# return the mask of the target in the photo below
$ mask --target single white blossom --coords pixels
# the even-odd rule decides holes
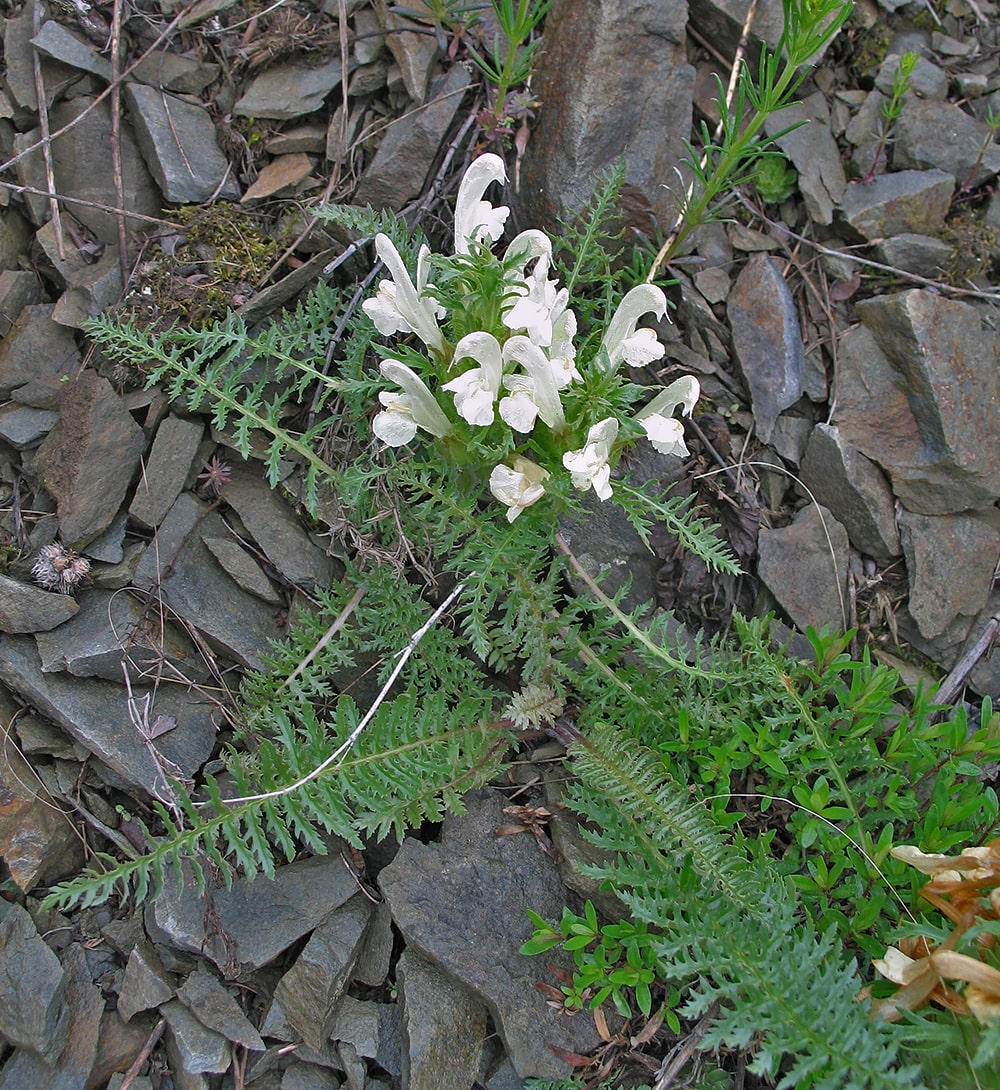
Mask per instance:
[[[529,433],[533,428],[538,415],[538,406],[535,400],[535,382],[530,376],[522,374],[510,374],[503,377],[503,386],[509,393],[499,401],[500,416],[509,427],[523,434]]]
[[[501,463],[494,468],[489,479],[490,490],[494,497],[507,506],[506,519],[512,523],[524,509],[538,501],[545,493],[543,483],[550,475],[546,470],[520,455],[514,457],[511,466]]]
[[[690,416],[700,396],[700,386],[698,380],[692,376],[683,376],[672,383],[636,414],[636,420],[641,423],[651,443],[658,452],[687,457],[689,452],[684,441],[682,424],[672,416],[679,405],[684,415]]]
[[[610,322],[603,338],[600,348],[607,352],[611,369],[615,370],[624,362],[631,366],[642,366],[663,357],[665,349],[656,338],[655,330],[645,328],[636,329],[637,322],[648,313],[653,313],[660,320],[666,315],[666,299],[661,289],[652,284],[640,284],[632,289],[625,295]]]
[[[402,388],[403,394],[384,391],[379,393],[379,400],[383,407],[373,420],[372,427],[377,437],[390,446],[400,446],[412,440],[419,427],[438,437],[444,437],[451,433],[452,426],[425,383],[409,366],[398,360],[386,359],[380,365],[381,373]]]
[[[519,296],[510,308],[503,315],[503,324],[513,331],[523,330],[534,344],[544,349],[551,345],[553,336],[553,311],[558,298],[556,283],[548,279],[548,256],[543,254],[538,259],[532,272],[520,280],[515,286]]]
[[[494,182],[504,182],[506,177],[503,159],[498,155],[487,153],[476,159],[466,171],[461,182],[456,200],[454,227],[454,249],[457,254],[469,254],[471,243],[494,242],[502,235],[505,223],[509,215],[509,209],[505,206],[495,207],[482,198],[486,190]]]
[[[501,350],[498,342],[491,334],[484,332],[472,332],[461,339],[455,347],[453,364],[468,357],[475,360],[481,365],[465,372],[443,386],[445,390],[454,393],[456,410],[470,425],[489,426],[495,419],[494,404],[500,391],[503,365]]]
[[[437,322],[445,316],[445,310],[432,298],[425,296],[430,268],[428,247],[421,246],[417,261],[417,284],[413,284],[397,249],[387,235],[380,233],[375,238],[376,253],[391,274],[391,280],[381,280],[375,296],[365,301],[362,306],[383,336],[390,336],[397,332],[415,332],[428,347],[441,354],[444,350],[444,339]]]
[[[604,501],[611,497],[612,491],[610,484],[610,452],[619,431],[618,421],[614,417],[605,419],[590,427],[584,448],[563,454],[563,466],[571,472],[573,485],[582,491],[592,487],[600,500]]]
[[[531,380],[530,384],[521,381],[522,376],[510,375],[504,377],[504,385],[515,396],[529,396],[536,408],[537,414],[550,429],[559,433],[565,426],[565,419],[559,395],[559,389],[549,360],[539,347],[526,336],[516,335],[509,338],[503,347],[503,358],[505,363],[513,362],[519,364]],[[501,416],[513,427],[517,426],[505,415],[504,402],[509,399],[502,399],[500,407]]]
[[[575,312],[568,307],[569,291],[564,288],[559,291],[551,313],[552,331],[552,341],[548,351],[550,365],[558,389],[563,389],[572,383],[582,381],[582,377],[575,364],[576,350],[573,340],[577,330],[577,322]]]

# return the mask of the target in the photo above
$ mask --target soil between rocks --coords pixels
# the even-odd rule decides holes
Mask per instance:
[[[45,158],[36,150],[10,166],[0,217],[0,395],[0,462],[11,500],[3,521],[8,571],[0,579],[0,658],[5,730],[0,846],[7,871],[2,956],[24,972],[1,995],[33,1000],[0,1024],[0,1089],[44,1085],[168,1086],[508,1088],[569,1073],[547,1045],[583,1052],[600,1045],[592,1024],[576,1019],[565,1035],[530,993],[545,972],[486,960],[464,977],[451,912],[465,921],[469,950],[497,948],[507,922],[525,917],[503,875],[517,873],[528,906],[554,919],[568,892],[531,837],[492,838],[500,819],[497,793],[485,793],[431,845],[408,840],[394,860],[367,852],[364,897],[333,844],[332,866],[310,859],[207,909],[197,897],[165,896],[140,917],[109,907],[50,922],[19,907],[80,864],[80,837],[131,836],[114,805],[158,773],[138,730],[127,727],[116,624],[149,629],[149,613],[122,604],[169,577],[178,632],[165,660],[201,686],[158,706],[161,754],[187,776],[209,761],[231,667],[255,667],[303,593],[337,576],[336,558],[255,468],[216,485],[226,438],[90,356],[78,324],[122,300],[151,320],[204,321],[234,307],[256,321],[289,303],[344,251],[345,241],[312,225],[308,209],[321,202],[370,202],[422,217],[425,231],[446,235],[448,199],[466,162],[487,146],[504,148],[513,181],[507,196],[523,229],[579,205],[596,173],[625,153],[630,173],[621,213],[628,230],[653,244],[671,215],[670,172],[693,121],[713,120],[709,78],[733,55],[741,13],[706,4],[670,10],[635,1],[609,26],[603,3],[554,2],[532,92],[514,103],[511,132],[492,144],[477,122],[489,100],[467,55],[493,36],[488,21],[465,34],[367,3],[135,12],[123,20],[120,71],[148,52],[131,74],[118,124],[97,100],[112,76],[104,47],[116,15],[110,6],[6,11],[0,156],[6,163],[37,141],[44,114],[51,132],[84,117],[51,145],[62,222],[52,221]],[[955,0],[947,9],[863,5],[801,91],[803,127],[781,139],[798,187],[778,202],[748,186],[730,223],[705,227],[677,267],[665,375],[695,371],[714,410],[694,417],[682,476],[741,467],[732,490],[697,485],[752,577],[720,587],[664,540],[650,559],[614,520],[587,528],[591,563],[626,562],[636,597],[654,598],[696,624],[719,622],[719,600],[749,612],[776,608],[791,628],[852,626],[875,652],[935,681],[958,666],[957,693],[1000,698],[1000,665],[973,650],[1000,616],[996,578],[1000,548],[1000,379],[995,277],[1000,209],[993,191],[1000,155],[985,120],[1000,104],[995,10]],[[39,592],[29,574],[39,548],[57,539],[90,557],[94,576],[74,598]],[[489,889],[420,911],[434,867],[492,856]],[[911,48],[921,57],[902,116],[881,154],[877,121],[900,53]],[[162,648],[163,629],[131,642],[129,660],[139,677]],[[654,85],[672,111],[644,117]],[[106,149],[121,146],[121,182]],[[653,1040],[646,1055],[656,1063],[667,1045]],[[529,134],[523,161],[510,138]],[[38,111],[37,56],[46,107]],[[54,818],[53,799],[76,816]]]

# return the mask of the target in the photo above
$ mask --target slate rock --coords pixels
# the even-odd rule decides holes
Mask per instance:
[[[138,467],[140,457],[145,447],[145,437],[107,380],[90,370],[86,370],[64,383],[60,398],[60,422],[39,447],[33,466],[47,492],[56,500],[61,540],[70,548],[80,549],[106,529],[118,513]]]
[[[280,1080],[280,1090],[338,1090],[341,1086],[340,1080],[330,1071],[312,1064],[296,1062],[287,1067]]]
[[[228,1070],[231,1060],[230,1044],[224,1036],[205,1026],[181,1003],[175,999],[160,1007],[160,1015],[166,1020],[169,1031],[167,1038],[167,1054],[170,1059],[172,1068],[185,1079],[202,1074],[223,1074]]]
[[[329,1037],[332,1041],[349,1043],[360,1057],[374,1060],[382,1070],[397,1078],[401,1075],[403,1049],[401,1008],[399,1003],[378,1003],[371,1001],[361,1001],[348,994],[343,996],[337,1006]]]
[[[251,1051],[263,1051],[265,1046],[260,1036],[230,992],[210,973],[198,970],[188,976],[177,992],[177,997],[203,1025]]]
[[[233,113],[239,116],[277,120],[291,120],[313,113],[321,107],[326,98],[341,82],[341,66],[339,58],[331,58],[314,65],[304,62],[274,64],[253,79],[233,108]]]
[[[43,1087],[47,1090],[85,1090],[96,1059],[101,1018],[104,1006],[100,990],[93,982],[83,947],[73,942],[62,954],[62,962],[66,977],[66,1006],[69,1013],[66,1042],[58,1057],[50,1061],[26,1049],[16,1051],[0,1072],[0,1090],[26,1090]]]
[[[151,937],[187,951],[202,954],[226,971],[227,978],[243,977],[275,959],[283,951],[322,923],[331,913],[357,893],[357,885],[340,858],[340,853],[334,845],[329,856],[308,859],[277,868],[274,880],[261,877],[252,882],[237,878],[231,889],[213,888],[200,895],[191,880],[179,892],[174,882],[167,882],[156,902],[146,906],[146,921]],[[209,932],[206,923],[207,909],[216,923]]]
[[[122,979],[117,1002],[117,1011],[126,1022],[131,1021],[137,1013],[158,1008],[175,997],[176,988],[152,945],[147,942],[141,942],[131,950]]]
[[[78,870],[83,861],[82,846],[71,821],[60,806],[39,783],[31,767],[21,754],[11,726],[18,709],[6,693],[0,693],[3,720],[0,724],[0,857],[4,860],[11,878],[23,893],[27,893],[36,887],[48,885]]]
[[[129,78],[153,87],[182,94],[198,95],[219,77],[220,68],[218,64],[166,50],[159,50],[130,67]]]
[[[164,661],[170,662],[180,675],[202,681],[206,672],[197,650],[189,638],[168,623],[162,625],[159,610],[144,605],[136,596],[92,588],[81,596],[79,610],[56,634],[38,633],[36,642],[43,672],[65,671],[77,677],[95,677],[122,683],[124,663],[134,681],[137,676],[152,676]]]
[[[57,192],[64,193],[110,208],[118,207],[111,157],[108,153],[112,138],[110,105],[106,99],[99,102],[90,97],[80,96],[60,102],[50,110],[50,128],[53,133],[70,126],[52,140],[53,167]],[[143,160],[130,126],[124,123],[121,127],[123,206],[127,211],[158,218],[162,213],[162,201]],[[117,244],[117,219],[100,208],[73,203],[73,216],[86,225],[99,240],[113,247]],[[46,190],[44,163],[39,149],[17,163],[19,179],[23,184]],[[49,215],[47,197],[38,197],[36,202],[28,202],[28,208],[35,207],[37,224],[45,222]],[[149,227],[144,221],[126,215],[126,232],[140,237]],[[32,130],[25,138],[25,143],[36,143],[40,136],[39,130]]]
[[[14,391],[30,383],[49,378],[74,375],[80,368],[80,354],[71,331],[53,323],[54,304],[37,304],[24,306],[13,325],[0,344],[0,397],[7,398]]]
[[[308,586],[328,586],[334,577],[333,560],[312,542],[292,508],[263,478],[260,464],[237,463],[232,467],[231,480],[221,487],[220,495],[237,513],[243,523],[272,563],[292,583]]]
[[[656,0],[598,0],[582,5],[575,0],[555,0],[546,16],[545,49],[536,62],[532,88],[547,105],[531,138],[522,164],[518,208],[522,223],[554,231],[557,218],[582,209],[591,198],[596,178],[624,157],[627,165],[626,181],[648,200],[665,235],[671,229],[677,209],[674,168],[685,153],[681,137],[690,132],[695,71],[687,61],[685,46],[686,3],[663,4]]]
[[[158,526],[182,491],[204,434],[204,425],[200,422],[169,414],[160,424],[129,508],[129,517],[143,528],[152,529]]]
[[[57,627],[76,615],[80,606],[71,596],[45,591],[36,586],[21,582],[4,575],[0,575],[0,632],[11,633],[43,632]]]
[[[425,29],[391,8],[386,0],[375,0],[375,5],[382,27],[386,32],[385,40],[400,69],[404,85],[408,94],[413,101],[420,104],[426,100],[433,65],[440,53],[437,36],[419,32]]]
[[[26,306],[40,303],[42,296],[38,277],[34,273],[4,267],[0,274],[0,338],[6,338],[16,320]],[[0,260],[0,268],[5,263]]]
[[[770,115],[765,123],[765,131],[772,136],[792,126],[798,126],[777,138],[777,145],[791,161],[798,173],[798,186],[810,217],[814,222],[825,225],[832,223],[834,211],[843,196],[847,182],[838,146],[831,131],[829,110],[823,93],[817,92],[800,101]]]
[[[910,76],[910,93],[922,99],[942,101],[947,97],[949,77],[946,71],[923,56],[918,54],[917,59]],[[901,54],[894,51],[888,54],[883,61],[875,78],[875,85],[884,95],[891,95],[895,78],[898,71]]]
[[[406,1048],[403,1054],[403,1084],[414,1090],[467,1090],[478,1076],[487,1022],[487,1012],[484,1005],[451,977],[416,951],[408,948],[401,956],[397,966],[397,980],[402,1006]]]
[[[274,999],[280,1006],[285,1019],[301,1040],[314,1049],[320,1049],[330,1036],[337,1005],[349,985],[353,968],[362,947],[366,930],[372,919],[373,905],[361,892],[337,908],[314,930],[302,953],[274,988]]]
[[[1000,448],[1000,340],[995,330],[984,325],[976,308],[925,290],[913,290],[889,296],[882,296],[860,302],[856,307],[863,323],[870,330],[883,353],[903,377],[908,400],[927,452],[954,466],[969,487],[978,489],[982,499],[966,506],[988,506],[1000,495],[1000,468],[993,453]]]
[[[894,170],[938,168],[952,172],[960,185],[980,186],[995,176],[1000,169],[1000,147],[994,141],[986,123],[973,118],[958,106],[948,102],[927,101],[907,96],[895,128],[892,156]],[[985,144],[987,150],[980,161],[979,154]]]
[[[287,190],[291,193],[297,185],[309,177],[314,168],[313,162],[307,154],[301,152],[279,155],[261,169],[255,181],[246,191],[241,199],[241,204],[268,198]]]
[[[408,836],[394,860],[380,873],[380,884],[406,943],[458,980],[484,1001],[520,1077],[566,1078],[569,1067],[549,1045],[584,1053],[600,1043],[592,1021],[580,1019],[559,1021],[535,985],[553,981],[542,960],[523,957],[517,952],[532,930],[524,912],[530,907],[548,919],[559,919],[567,894],[554,865],[540,852],[531,837],[496,837],[494,828],[503,822],[502,801],[490,791],[478,791],[466,795],[467,814],[445,819],[440,843],[424,844]],[[558,956],[547,960],[568,965]]]
[[[135,129],[138,143],[149,169],[167,200],[178,204],[201,203],[215,196],[239,197],[239,187],[231,176],[230,167],[217,144],[215,127],[207,110],[200,105],[165,93],[156,88],[136,83],[126,83],[125,97]]]
[[[281,605],[283,600],[265,573],[249,553],[234,540],[225,538],[203,537],[204,544],[227,573],[243,590],[272,605]]]
[[[120,300],[122,295],[122,283],[120,262],[117,247],[109,247],[96,263],[84,267],[70,274],[67,278],[66,288],[58,300],[53,315],[53,321],[74,328],[81,328],[86,321],[103,313]]]
[[[986,603],[1000,552],[1000,526],[996,518],[969,512],[942,516],[925,516],[903,511],[899,519],[901,540],[906,561],[910,590],[908,609],[925,639],[935,639],[959,616],[971,617],[978,613]]]
[[[227,529],[221,517],[191,493],[185,492],[178,497],[159,529],[157,550],[147,549],[135,573],[134,582],[137,587],[157,589],[171,610],[193,625],[227,656],[251,668],[260,669],[271,639],[279,636],[272,609],[258,599],[242,591],[220,567],[204,544],[202,538],[226,536]]]
[[[879,261],[894,268],[929,278],[939,278],[953,254],[953,247],[938,239],[922,234],[905,233],[885,239],[875,247],[875,254]]]
[[[732,55],[741,39],[743,25],[746,19],[746,6],[738,0],[693,0],[690,4],[690,22],[704,40],[711,42],[714,48],[728,55]],[[750,55],[756,57],[761,39],[776,47],[782,33],[784,22],[781,0],[763,0],[757,7],[752,29]]]
[[[899,536],[895,520],[895,505],[889,484],[880,468],[849,444],[845,443],[836,427],[820,423],[814,428],[800,470],[801,481],[847,530],[850,540],[856,549],[883,562],[900,554]]]
[[[399,210],[421,193],[445,135],[462,103],[465,90],[472,82],[469,73],[460,65],[452,65],[445,74],[433,79],[428,96],[430,101],[425,108],[401,117],[390,124],[374,157],[360,180],[354,199],[357,204],[370,204],[374,207]]]
[[[91,46],[59,23],[50,19],[41,25],[38,33],[30,40],[38,52],[73,67],[97,76],[107,82],[111,81],[111,64]]]
[[[9,405],[0,410],[0,438],[16,450],[23,450],[36,446],[55,425],[59,418],[58,413],[49,410],[37,409],[25,406]]]
[[[848,626],[846,589],[849,566],[849,544],[847,532],[828,510],[819,505],[810,503],[798,513],[787,527],[773,529],[761,528],[758,534],[758,575],[800,631],[827,626],[834,632],[844,632]]]
[[[942,226],[949,210],[955,187],[955,176],[942,170],[902,170],[889,174],[879,175],[869,183],[853,181],[842,196],[841,207],[845,221],[865,239],[882,239],[891,236],[909,233],[932,234]]]
[[[29,636],[0,636],[0,681],[59,726],[108,767],[102,773],[114,784],[150,793],[163,783],[162,773],[131,721],[123,687],[105,681],[43,673],[34,640]],[[160,687],[149,707],[150,724],[161,714],[176,721],[176,727],[156,739],[155,748],[185,776],[192,776],[211,754],[217,732],[212,721],[213,706],[190,692],[173,687]],[[133,693],[140,706],[149,689],[134,683]]]
[[[15,903],[8,905],[0,926],[0,1034],[15,1047],[27,1050],[50,1062],[56,1060],[65,1046],[68,1038],[70,1010],[66,1003],[68,976],[56,956],[39,935],[32,918],[25,909]]]
[[[105,1009],[99,1026],[97,1051],[88,1084],[89,1088],[112,1086],[116,1073],[126,1072],[138,1058],[154,1028],[155,1022],[150,1014],[126,1024],[116,1011]],[[137,1079],[131,1086],[131,1090],[140,1090],[142,1083]]]
[[[769,442],[778,415],[798,400],[803,394],[803,347],[794,300],[776,262],[763,253],[750,258],[738,277],[727,302],[727,314],[731,326],[734,351],[750,391],[757,433],[763,442]]]

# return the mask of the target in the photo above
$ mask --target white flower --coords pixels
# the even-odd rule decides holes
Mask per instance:
[[[504,182],[506,178],[504,162],[500,156],[490,153],[481,156],[470,165],[463,177],[456,200],[454,229],[455,233],[455,253],[467,255],[470,251],[470,243],[495,242],[502,234],[510,210],[505,206],[494,207],[482,197],[492,182]]]
[[[683,376],[673,382],[636,415],[636,420],[641,423],[655,449],[661,453],[687,457],[689,452],[684,442],[682,423],[672,418],[677,406],[682,406],[683,415],[690,416],[700,396],[700,386],[697,379],[692,376]]]
[[[569,291],[564,288],[558,294],[551,313],[552,329],[552,342],[549,348],[549,362],[558,388],[562,389],[576,381],[582,381],[582,377],[575,364],[576,350],[573,340],[577,329],[576,314],[568,307]]]
[[[574,487],[583,490],[592,487],[600,500],[604,501],[611,497],[610,474],[611,468],[609,460],[612,446],[617,436],[619,426],[616,418],[607,418],[590,427],[584,448],[564,454],[562,460],[564,467],[570,471]]]
[[[665,353],[665,348],[658,342],[655,332],[649,328],[636,329],[637,321],[648,313],[654,313],[660,320],[666,315],[666,300],[662,290],[651,284],[640,284],[629,291],[623,298],[609,324],[600,347],[607,352],[611,369],[616,370],[622,362],[638,367],[661,358]]]
[[[516,335],[509,338],[503,348],[504,363],[512,361],[521,365],[527,376],[509,375],[504,378],[504,385],[516,397],[528,397],[533,402],[537,414],[550,429],[559,433],[565,426],[565,419],[559,395],[559,389],[550,362],[541,349],[526,336]],[[513,411],[509,403],[511,399],[505,397],[500,404],[501,417],[510,425],[520,431],[529,430],[518,426],[506,415]],[[505,402],[508,402],[505,415]],[[526,382],[525,377],[532,381]]]
[[[413,439],[419,427],[438,437],[448,436],[452,429],[451,424],[425,384],[410,367],[398,360],[386,359],[380,364],[380,372],[403,388],[403,394],[383,391],[378,396],[383,408],[373,420],[372,427],[374,434],[389,446],[402,446]]]
[[[501,399],[499,405],[500,416],[508,426],[525,435],[533,429],[538,413],[538,406],[535,400],[535,383],[531,377],[523,374],[512,374],[503,377],[503,386],[509,391],[508,395]]]
[[[522,456],[514,456],[512,466],[500,464],[492,470],[489,480],[490,490],[494,497],[507,506],[506,519],[512,523],[524,509],[538,501],[544,494],[543,483],[550,475],[546,470]]]
[[[553,311],[558,299],[556,283],[548,279],[548,256],[544,254],[538,258],[534,270],[515,286],[521,294],[503,316],[503,324],[513,331],[524,330],[532,342],[541,348],[551,346],[553,334]]]
[[[398,251],[387,235],[380,233],[375,238],[376,252],[390,273],[392,279],[381,281],[376,295],[362,304],[362,309],[367,313],[383,336],[390,336],[397,332],[415,332],[428,347],[439,353],[444,352],[444,340],[437,322],[446,315],[444,309],[431,298],[424,296],[428,283],[430,250],[425,246],[420,247],[417,262],[417,285],[413,284]]]
[[[455,394],[456,410],[469,424],[483,426],[492,425],[494,418],[494,403],[500,390],[503,364],[499,343],[491,334],[484,332],[473,332],[462,338],[455,347],[453,363],[466,358],[474,358],[481,366],[467,371],[444,385],[444,389]]]

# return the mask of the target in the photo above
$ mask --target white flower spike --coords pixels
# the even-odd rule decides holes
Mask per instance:
[[[443,386],[445,390],[454,393],[456,410],[470,425],[487,426],[493,423],[495,417],[494,404],[501,388],[502,370],[503,365],[500,345],[491,334],[484,332],[472,332],[461,339],[455,347],[453,364],[470,357],[481,365],[466,371]]]
[[[545,494],[543,483],[550,475],[545,469],[519,455],[513,458],[512,466],[498,464],[491,473],[489,480],[490,490],[494,497],[507,506],[506,518],[511,524],[524,509],[538,501]]]
[[[437,322],[446,313],[432,298],[423,298],[429,274],[429,248],[422,246],[418,255],[416,287],[411,280],[400,254],[387,235],[379,233],[375,240],[376,253],[390,273],[392,279],[381,281],[376,296],[362,303],[362,309],[367,313],[383,336],[390,336],[397,332],[415,332],[428,347],[440,354],[444,351],[445,343]]]
[[[611,497],[612,491],[610,484],[610,452],[619,431],[618,421],[614,418],[607,418],[590,427],[584,448],[564,454],[562,460],[564,467],[571,472],[573,485],[578,489],[585,490],[592,487],[602,502]]]
[[[386,359],[380,365],[381,373],[402,388],[403,394],[382,391],[378,397],[384,409],[375,416],[372,425],[374,434],[389,446],[401,446],[412,440],[419,427],[440,438],[449,435],[453,429],[450,422],[423,381],[410,367],[398,360]]]
[[[506,178],[504,160],[499,156],[488,152],[476,159],[466,171],[461,182],[456,200],[454,230],[455,254],[469,254],[471,242],[480,243],[486,240],[492,243],[498,240],[502,234],[510,210],[505,206],[494,207],[482,198],[486,190],[494,182],[504,182]]]
[[[672,417],[678,405],[682,407],[683,415],[690,416],[700,396],[700,386],[698,380],[692,376],[683,376],[672,383],[636,414],[636,420],[641,423],[654,449],[661,453],[686,457],[690,454],[683,439],[683,424]]]
[[[645,365],[664,356],[666,350],[657,339],[654,330],[646,328],[636,329],[637,322],[648,313],[653,313],[660,320],[666,315],[666,299],[661,289],[652,284],[640,284],[629,291],[623,298],[609,324],[600,347],[607,352],[612,372],[624,362],[636,367]]]

